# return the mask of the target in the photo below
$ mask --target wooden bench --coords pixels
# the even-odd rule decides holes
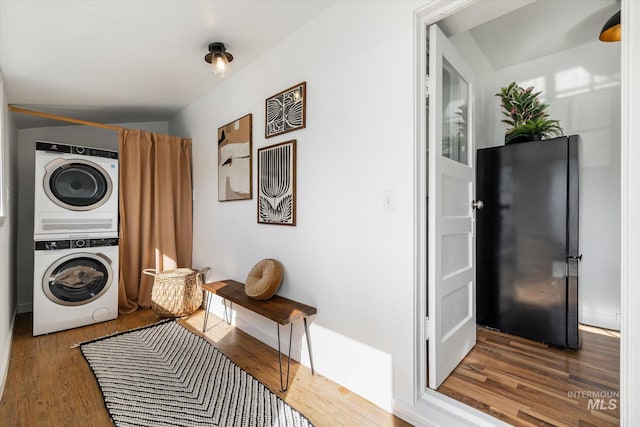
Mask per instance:
[[[244,308],[276,322],[278,345],[281,389],[285,392],[288,388],[291,354],[291,347],[293,324],[296,320],[303,320],[312,374],[315,374],[314,369],[309,332],[306,318],[317,313],[316,308],[276,295],[267,300],[256,300],[247,296],[244,289],[244,284],[233,280],[225,280],[203,284],[203,289],[208,292],[207,302],[203,327],[205,333],[208,318],[212,295],[215,294],[223,298],[226,323],[231,324],[230,313],[227,317],[227,301],[230,301],[230,311],[234,303]],[[287,365],[286,382],[283,380],[282,355],[280,341],[280,325],[286,325],[290,323],[290,331],[288,361]]]

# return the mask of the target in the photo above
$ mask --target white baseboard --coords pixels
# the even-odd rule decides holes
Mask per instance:
[[[18,303],[17,306],[17,314],[27,313],[28,312],[32,312],[33,310],[33,303],[31,302],[27,303]]]
[[[412,405],[406,403],[396,399],[393,402],[393,413],[399,417],[417,426],[440,427],[466,427],[470,426],[489,427],[497,426],[502,427],[508,427],[508,425],[498,419],[437,392],[433,390],[428,390],[422,398]]]
[[[11,322],[10,327],[10,331],[8,339],[8,344],[5,349],[0,356],[0,401],[2,398],[8,373],[11,352],[12,344],[13,333],[16,315],[16,312],[14,311]]]
[[[587,325],[618,331],[620,331],[621,324],[620,323],[620,316],[591,312],[586,311],[582,310],[580,314],[580,323]]]

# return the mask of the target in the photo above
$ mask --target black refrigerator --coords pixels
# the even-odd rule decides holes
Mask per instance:
[[[564,348],[578,349],[580,345],[578,326],[578,265],[581,259],[578,243],[579,135],[548,140],[519,143],[477,150],[476,198],[484,205],[476,210],[476,242],[477,324],[527,338]]]

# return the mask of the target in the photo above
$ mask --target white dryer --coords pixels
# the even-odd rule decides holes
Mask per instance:
[[[118,237],[66,240],[36,240],[34,246],[33,336],[39,335],[114,319],[118,316]]]
[[[37,141],[35,156],[34,230],[34,238],[71,238],[77,234],[106,235],[115,235],[118,231],[118,153],[114,151],[69,145],[52,142]]]

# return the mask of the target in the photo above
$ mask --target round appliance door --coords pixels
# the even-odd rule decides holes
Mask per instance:
[[[105,293],[111,284],[114,272],[111,267],[111,261],[104,255],[88,253],[78,253],[65,256],[55,261],[46,271],[43,278],[43,291],[50,300],[60,305],[73,306],[86,304],[98,298]]]
[[[51,201],[64,208],[76,211],[85,211],[94,209],[106,203],[112,192],[112,180],[106,171],[99,165],[93,162],[79,159],[57,159],[47,164],[43,184],[45,192]]]

